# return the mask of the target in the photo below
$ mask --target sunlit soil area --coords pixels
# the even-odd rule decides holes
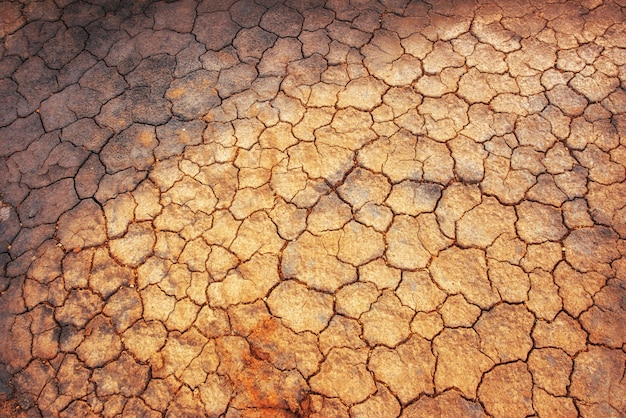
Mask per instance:
[[[541,1],[293,0],[70,1],[0,1],[0,416],[21,417],[621,417],[626,416],[626,4],[624,0]]]

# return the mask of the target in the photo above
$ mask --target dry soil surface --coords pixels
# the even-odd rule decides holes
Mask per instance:
[[[20,416],[101,417],[622,417],[626,416],[626,1],[388,0],[187,0],[173,1],[0,1],[0,384],[1,414]]]

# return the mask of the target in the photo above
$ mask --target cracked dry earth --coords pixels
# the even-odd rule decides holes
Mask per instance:
[[[0,3],[0,393],[3,416],[246,417],[622,417],[626,415],[626,37],[625,0],[541,1],[269,0],[149,2],[44,0]]]

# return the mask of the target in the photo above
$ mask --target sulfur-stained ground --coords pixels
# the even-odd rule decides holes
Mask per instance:
[[[626,417],[626,2],[622,0],[543,1],[505,0],[185,0],[170,2],[103,0],[0,1],[0,415],[27,417],[528,417]]]

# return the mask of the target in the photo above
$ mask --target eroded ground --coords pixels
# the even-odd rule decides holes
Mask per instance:
[[[118,0],[0,2],[0,290],[0,384],[5,414],[25,416],[430,417],[620,417],[626,415],[625,347],[626,341],[626,68],[625,1],[589,0],[580,2],[351,0],[120,2]]]

